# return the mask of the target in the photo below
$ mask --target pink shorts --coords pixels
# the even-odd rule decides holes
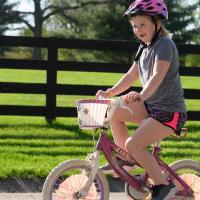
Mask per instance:
[[[162,124],[171,128],[174,130],[175,134],[179,135],[181,134],[181,130],[183,127],[187,119],[187,115],[186,113],[172,112],[167,112],[155,109],[154,109],[149,105],[146,102],[145,104],[148,114],[148,116],[153,118],[162,123]]]

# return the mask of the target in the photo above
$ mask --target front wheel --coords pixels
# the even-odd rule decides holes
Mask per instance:
[[[82,160],[70,160],[62,163],[53,169],[48,176],[45,181],[43,188],[43,200],[79,200],[77,199],[86,200],[109,200],[109,185],[107,180],[105,176],[101,171],[102,170],[98,170],[94,180],[89,190],[85,196],[83,197],[78,197],[77,195],[78,193],[83,187],[87,181],[91,170],[91,166],[90,166],[89,162]]]
[[[184,197],[177,195],[176,195],[175,199],[178,200],[199,200],[200,198],[200,163],[196,161],[188,159],[185,159],[174,162],[170,166],[190,187],[194,192],[193,197]]]

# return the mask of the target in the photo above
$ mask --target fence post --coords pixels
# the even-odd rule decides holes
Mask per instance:
[[[46,116],[45,116],[48,123],[52,123],[56,118],[56,93],[57,75],[57,65],[58,53],[58,49],[56,45],[55,46],[56,42],[54,38],[49,38],[48,43],[48,61],[47,74],[47,78],[46,99]]]

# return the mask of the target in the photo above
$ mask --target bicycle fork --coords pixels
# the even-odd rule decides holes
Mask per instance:
[[[96,151],[92,153],[87,156],[86,161],[90,162],[89,163],[89,168],[90,166],[91,170],[89,174],[88,179],[86,183],[76,194],[76,198],[81,199],[79,198],[84,198],[86,196],[92,185],[98,170],[99,164],[99,156],[100,152],[98,151]],[[89,173],[84,170],[82,172],[83,175],[87,173]]]

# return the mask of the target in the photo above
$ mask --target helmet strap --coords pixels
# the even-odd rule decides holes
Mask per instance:
[[[148,46],[152,45],[158,37],[160,33],[161,29],[161,26],[157,32],[158,25],[157,27],[157,22],[154,16],[152,16],[153,23],[155,24],[155,30],[154,35],[151,41],[151,42]]]

